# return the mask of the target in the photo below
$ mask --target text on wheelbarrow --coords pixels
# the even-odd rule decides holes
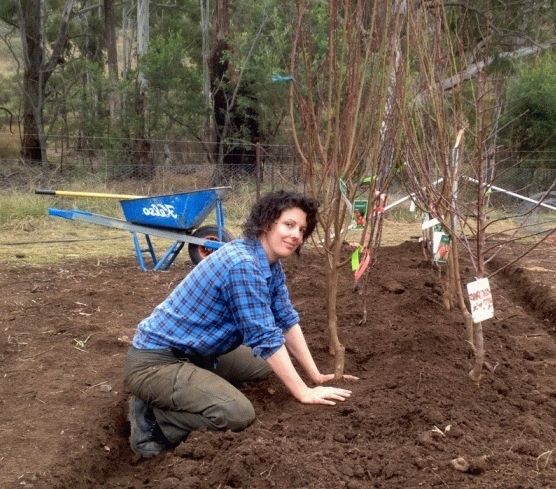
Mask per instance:
[[[148,207],[142,207],[142,213],[147,216],[159,217],[166,218],[172,218],[177,219],[177,215],[175,209],[173,205],[165,204],[157,204],[153,203]]]

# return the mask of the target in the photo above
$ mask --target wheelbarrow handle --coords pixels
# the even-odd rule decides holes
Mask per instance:
[[[45,189],[36,189],[34,194],[51,195],[65,196],[80,197],[91,197],[108,198],[121,199],[119,200],[127,199],[144,198],[144,196],[137,195],[117,194],[98,193],[90,192],[68,191],[64,191]]]

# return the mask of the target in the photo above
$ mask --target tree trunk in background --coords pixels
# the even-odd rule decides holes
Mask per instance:
[[[110,84],[109,109],[112,127],[116,125],[118,112],[120,107],[119,96],[117,89],[118,75],[118,65],[116,40],[115,23],[113,8],[113,0],[104,0],[104,10],[105,42],[107,53],[107,61]]]
[[[141,68],[142,57],[147,54],[149,42],[149,0],[137,0],[137,51],[138,63],[137,86],[138,90],[136,106],[136,113],[138,121],[137,133],[134,142],[134,167],[132,175],[141,178],[148,178],[153,176],[154,168],[151,151],[151,144],[148,139],[148,107],[147,88],[148,82]]]
[[[82,97],[80,101],[81,107],[79,111],[80,128],[77,146],[80,150],[85,150],[89,157],[93,157],[94,140],[89,137],[91,128],[96,127],[98,122],[106,117],[107,105],[101,84],[96,83],[95,76],[91,71],[90,66],[100,66],[104,63],[103,54],[103,39],[95,31],[95,27],[99,24],[102,18],[102,9],[99,3],[87,9],[87,15],[81,15],[77,18],[81,23],[84,32],[95,32],[95,33],[84,37],[83,41],[80,45],[80,54],[81,58],[88,61],[81,77],[82,85]]]
[[[208,114],[214,111],[212,99],[210,74],[209,65],[210,52],[209,35],[209,28],[210,24],[209,20],[210,12],[210,0],[200,0],[201,25],[202,47],[202,76],[203,96],[205,100],[205,106]],[[211,116],[207,115],[203,124],[203,139],[206,141],[214,141],[214,129]]]
[[[23,134],[21,146],[21,155],[24,160],[39,162],[43,160],[40,137],[44,131],[38,125],[42,119],[42,71],[43,57],[41,23],[41,13],[40,2],[32,0],[23,0],[19,2],[20,12],[19,20],[24,54],[23,97]]]
[[[259,118],[255,110],[238,106],[237,100],[238,96],[255,99],[248,85],[244,82],[238,87],[233,87],[233,79],[239,78],[234,75],[234,67],[230,65],[224,54],[230,47],[227,38],[230,28],[231,4],[230,0],[217,0],[216,5],[215,28],[216,40],[213,46],[209,64],[210,68],[210,80],[213,96],[213,112],[218,159],[217,166],[212,177],[212,185],[221,185],[229,183],[233,176],[254,175],[256,170],[256,154],[255,143],[259,142],[260,136]],[[229,144],[225,141],[239,131],[251,145],[249,146],[234,144]],[[233,94],[236,88],[235,102]]]
[[[131,69],[131,39],[133,38],[132,31],[132,25],[133,7],[124,4],[122,7],[122,68],[122,78],[126,80]]]
[[[68,40],[68,26],[71,12],[75,0],[66,0],[61,17],[57,37],[52,46],[52,52],[50,58],[45,63],[43,42],[41,2],[34,0],[18,0],[18,17],[21,35],[24,65],[23,85],[22,89],[23,107],[22,111],[23,129],[21,156],[24,160],[47,163],[46,140],[43,124],[43,113],[46,85],[55,68],[64,62],[63,56]]]

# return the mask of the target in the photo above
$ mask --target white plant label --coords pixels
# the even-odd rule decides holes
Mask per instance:
[[[471,312],[474,323],[477,323],[492,318],[494,315],[494,310],[492,296],[489,283],[488,278],[481,278],[466,285],[468,293],[471,308]]]
[[[411,200],[409,208],[409,211],[413,213],[414,212],[416,211],[416,205],[414,201],[412,200]]]
[[[440,222],[437,218],[433,218],[425,221],[422,224],[422,230],[425,230],[430,228],[436,225],[440,224]]]
[[[433,231],[433,235],[432,250],[434,256],[438,251],[440,245],[441,239],[444,234],[443,231]]]

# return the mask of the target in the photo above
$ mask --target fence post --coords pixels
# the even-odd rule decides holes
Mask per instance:
[[[257,201],[260,197],[260,193],[261,171],[261,151],[260,144],[258,141],[255,148],[256,152],[256,195]]]
[[[275,179],[275,165],[276,161],[273,157],[273,161],[269,164],[271,164],[271,191],[274,191]]]
[[[297,168],[295,162],[295,160],[290,160],[292,163],[292,181],[296,186],[298,182],[298,175]]]

